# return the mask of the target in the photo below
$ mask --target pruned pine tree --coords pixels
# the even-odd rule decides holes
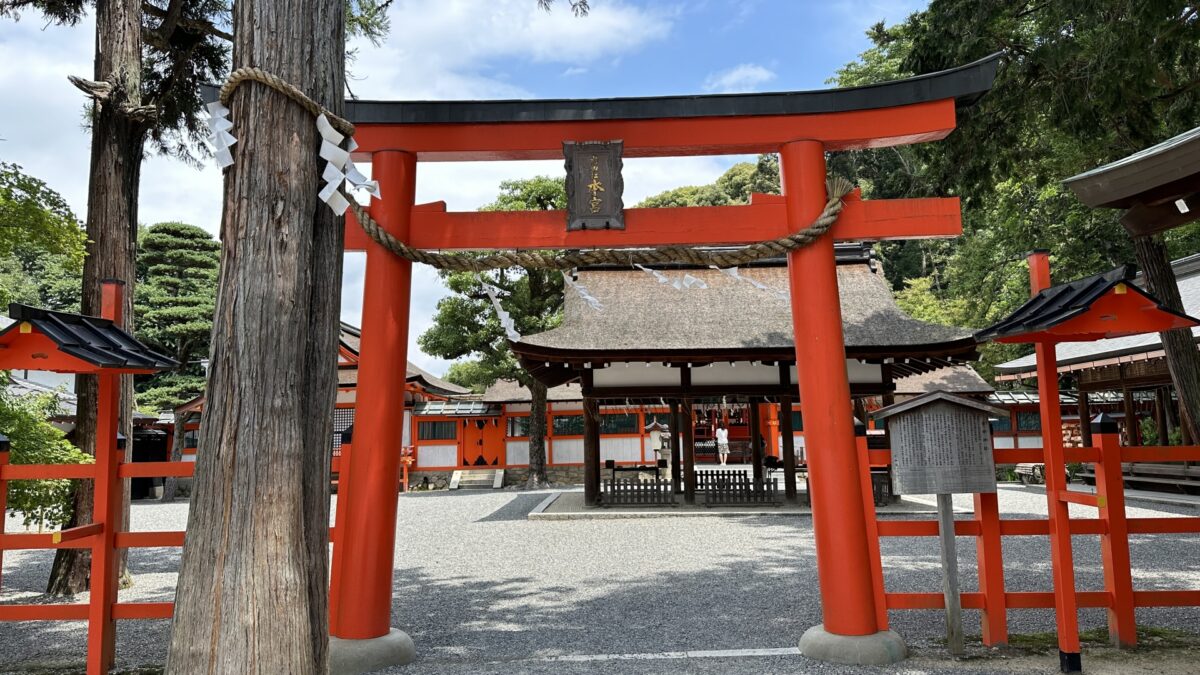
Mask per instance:
[[[137,337],[153,348],[174,358],[180,364],[176,369],[139,378],[137,392],[139,407],[153,411],[174,410],[180,405],[202,394],[205,386],[205,373],[202,361],[208,357],[216,293],[220,244],[203,228],[176,222],[167,222],[150,226],[141,238],[138,259],[139,281],[137,296]],[[190,416],[185,414],[175,433],[170,454],[170,461],[181,461],[185,440],[184,428]],[[178,478],[168,477],[164,482],[162,501],[174,501],[178,489]]]

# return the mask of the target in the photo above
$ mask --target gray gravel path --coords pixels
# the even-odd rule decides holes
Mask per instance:
[[[547,493],[489,492],[411,494],[400,498],[393,615],[396,626],[410,633],[420,649],[417,663],[392,672],[448,673],[709,672],[847,672],[795,656],[585,661],[547,660],[564,656],[656,653],[677,651],[791,648],[805,629],[821,621],[810,518],[761,516],[702,518],[530,522],[524,517]],[[80,663],[84,650],[82,623],[0,623],[0,670],[21,672],[36,664]],[[1135,583],[1140,588],[1200,588],[1200,536],[1138,536],[1132,540]],[[882,544],[887,588],[891,591],[937,591],[941,587],[935,538],[886,538]],[[891,613],[891,624],[919,653],[901,672],[962,672],[968,664],[935,659],[944,621],[939,611],[904,611]],[[1005,537],[1006,581],[1009,590],[1051,590],[1046,537]],[[169,600],[179,560],[176,549],[147,549],[130,554],[135,586],[121,592],[122,600]],[[36,602],[53,557],[50,552],[7,552],[0,602]],[[123,666],[161,663],[165,653],[168,621],[121,622],[117,655]],[[133,526],[137,530],[181,529],[186,521],[186,505],[134,504]],[[1043,517],[1046,495],[1036,488],[1001,487],[1001,507],[1005,517]],[[1078,588],[1089,591],[1103,587],[1097,537],[1075,537]],[[1140,623],[1200,632],[1200,608],[1139,609]],[[1054,630],[1053,615],[1049,610],[1022,610],[1009,613],[1010,631],[1024,633]],[[1130,517],[1197,516],[1197,510],[1170,506],[1132,504]],[[975,550],[970,539],[959,539],[960,565],[964,588],[974,587]],[[969,664],[971,672],[1012,672],[1013,664],[993,661]],[[1104,612],[1087,609],[1080,614],[1083,628],[1104,626]],[[967,611],[965,632],[978,634],[978,612]],[[1074,516],[1093,516],[1086,507],[1072,507]],[[1055,672],[1054,659],[1045,657],[1046,672]]]

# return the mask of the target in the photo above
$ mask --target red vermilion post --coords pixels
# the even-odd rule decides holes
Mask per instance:
[[[1080,647],[1069,513],[1069,504],[1060,498],[1066,490],[1062,426],[1056,355],[1056,344],[1044,340],[1035,345],[1040,413],[1041,417],[1046,488],[1057,628],[1060,653],[1060,666],[1064,673],[1079,671]],[[1051,283],[1048,253],[1039,251],[1031,254],[1029,260],[1031,296],[1049,287]]]
[[[91,555],[87,669],[88,675],[100,675],[109,671],[113,663],[115,647],[115,624],[112,613],[118,590],[118,560],[116,546],[116,529],[120,527],[122,515],[122,492],[117,466],[123,453],[118,449],[119,375],[102,373],[98,375],[97,424],[95,446],[93,523],[100,525],[103,531],[94,536]],[[122,319],[124,283],[119,281],[104,280],[101,291],[101,317],[119,324]]]
[[[886,600],[873,487],[873,478],[870,471],[869,452],[865,424],[855,424],[855,443],[860,467],[864,514],[874,592],[878,601],[875,603],[876,615],[876,623],[879,630],[886,630],[888,626]]]
[[[9,450],[5,447],[0,447],[0,540],[5,533],[5,524],[7,508],[7,480],[3,477],[4,467],[9,464]],[[2,589],[4,548],[0,546],[0,589]]]
[[[367,256],[353,446],[349,467],[343,466],[349,477],[347,493],[339,496],[338,512],[345,510],[344,535],[337,535],[341,554],[334,547],[339,587],[331,592],[337,597],[336,616],[330,628],[334,636],[346,639],[380,638],[390,630],[397,497],[399,483],[407,354],[412,264],[372,242],[367,249]],[[415,192],[416,156],[402,151],[379,151],[372,156],[372,175],[380,183],[384,199],[371,201],[371,214],[388,232],[402,241],[408,238]]]
[[[994,493],[975,493],[974,498],[974,517],[979,526],[979,534],[976,540],[979,588],[984,599],[981,622],[983,644],[990,647],[1008,643],[1004,573],[998,501],[998,494]]]
[[[871,547],[867,537],[861,466],[855,443],[833,239],[829,235],[788,254],[789,281],[801,408],[804,420],[819,581],[821,590],[824,631],[837,635],[862,636],[879,632],[877,605],[884,600],[877,597],[870,559]],[[782,145],[780,159],[789,225],[794,232],[808,226],[822,212],[826,199],[826,170],[823,145],[815,141],[798,141]]]
[[[1137,643],[1134,596],[1131,569],[1127,519],[1125,509],[1120,439],[1116,421],[1099,415],[1090,425],[1093,438],[1099,451],[1099,457],[1096,465],[1096,489],[1099,517],[1107,523],[1100,538],[1105,587],[1110,596],[1110,605],[1107,612],[1110,637],[1114,645],[1121,647],[1134,647]],[[1084,419],[1083,424],[1090,424]]]
[[[341,575],[345,553],[343,538],[346,532],[346,515],[349,509],[340,507],[349,500],[349,470],[352,453],[352,444],[343,441],[339,448],[337,462],[338,477],[337,484],[338,507],[335,511],[331,539],[333,550],[330,571],[330,593],[329,597],[330,635],[338,635],[338,610],[342,588]]]

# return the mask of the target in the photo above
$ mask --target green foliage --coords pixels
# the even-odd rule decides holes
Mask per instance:
[[[481,393],[496,379],[485,365],[477,360],[465,360],[452,363],[447,371],[445,379],[450,382],[468,388],[477,393]]]
[[[0,307],[15,302],[62,310],[77,310],[79,305],[80,283],[86,238],[82,228],[63,198],[42,181],[26,174],[17,165],[0,162]]]
[[[154,224],[140,237],[137,263],[139,279],[136,288],[136,332],[139,339],[158,351],[170,355],[181,363],[179,370],[147,376],[137,383],[139,405],[150,410],[171,409],[203,392],[205,382],[203,368],[194,361],[207,356],[215,306],[220,244],[203,228],[176,222]]]
[[[884,244],[880,248],[888,279],[917,311],[943,303],[959,316],[956,324],[981,328],[1008,314],[1028,297],[1028,277],[1020,255],[1033,248],[1051,249],[1056,281],[1092,274],[1132,260],[1132,245],[1113,211],[1088,209],[1062,187],[1061,180],[1141,149],[1193,127],[1200,118],[1200,22],[1194,2],[1104,0],[1083,4],[1060,0],[1020,2],[937,0],[896,27],[874,26],[867,32],[873,46],[837,73],[834,81],[841,86],[855,86],[953,67],[1000,50],[1002,58],[994,88],[972,107],[959,112],[957,131],[938,143],[834,154],[830,159],[831,171],[855,179],[869,198],[959,195],[963,201],[964,236],[956,241],[919,241]],[[1190,226],[1167,234],[1168,249],[1174,256],[1192,253],[1200,248],[1200,227]],[[980,372],[990,374],[990,365],[1020,355],[1019,347],[986,346]],[[929,279],[915,290],[905,282],[916,278]]]
[[[648,197],[638,204],[638,208],[666,207],[717,206],[749,203],[752,193],[780,194],[778,155],[766,154],[760,156],[755,163],[743,162],[734,165],[713,183],[699,186],[686,186],[673,189]]]
[[[59,404],[55,394],[32,394],[16,397],[7,391],[7,376],[0,377],[0,412],[0,429],[9,439],[11,444],[10,463],[15,464],[66,464],[89,463],[93,459],[66,441],[62,432],[46,421],[58,410]],[[8,509],[23,516],[25,526],[36,525],[38,529],[61,527],[67,522],[72,512],[71,480],[18,480],[8,483]]]
[[[531,378],[520,366],[508,346],[507,337],[482,286],[487,283],[499,289],[502,305],[512,318],[518,331],[523,335],[539,333],[557,326],[561,319],[563,285],[561,273],[554,271],[513,268],[483,273],[443,272],[442,277],[452,294],[439,302],[433,325],[417,339],[423,352],[447,359],[473,358],[451,369],[450,381],[477,389],[485,387],[500,379],[515,379],[528,384]],[[564,179],[541,176],[530,179],[503,181],[496,200],[480,210],[498,211],[566,209],[566,197]]]

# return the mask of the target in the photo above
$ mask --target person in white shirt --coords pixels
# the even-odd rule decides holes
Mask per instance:
[[[723,423],[719,423],[715,433],[715,437],[716,441],[720,464],[723,466],[727,464],[727,460],[729,453],[729,447],[728,432]]]

